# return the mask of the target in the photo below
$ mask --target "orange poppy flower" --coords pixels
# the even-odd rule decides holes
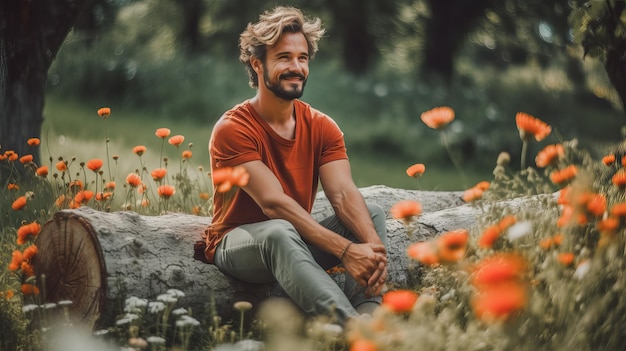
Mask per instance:
[[[82,190],[84,186],[81,180],[75,180],[71,182],[70,182],[68,186],[69,188],[72,192],[76,192]]]
[[[558,246],[558,245],[562,244],[562,243],[564,239],[564,235],[561,233],[557,233],[559,234],[555,234],[552,238],[553,238],[553,243]]]
[[[421,114],[421,120],[429,127],[434,129],[438,129],[443,127],[452,122],[455,117],[455,113],[453,109],[449,107],[445,106],[441,106],[432,109]]]
[[[33,160],[33,156],[29,154],[30,155],[25,155],[19,158],[20,163],[24,164],[31,163]]]
[[[527,140],[531,138],[529,137],[534,137],[537,142],[541,141],[547,137],[551,132],[551,127],[547,124],[541,120],[534,117],[524,112],[518,112],[516,115],[516,122],[519,132],[521,140]]]
[[[422,207],[420,203],[416,201],[412,200],[404,200],[396,203],[391,207],[390,211],[392,218],[402,220],[407,222],[415,217],[420,215],[422,211]]]
[[[505,282],[480,291],[472,298],[472,305],[475,315],[480,319],[487,322],[498,320],[505,320],[509,318],[515,313],[521,310],[526,306],[528,298],[525,286],[521,284],[512,282]]]
[[[12,253],[12,258],[8,268],[10,271],[14,271],[18,270],[21,266],[21,264],[24,260],[22,252],[18,250],[14,250]]]
[[[138,146],[133,147],[132,152],[139,156],[142,156],[146,151],[147,150],[145,146],[141,145],[136,145]]]
[[[550,178],[553,183],[558,185],[566,183],[572,180],[576,175],[578,171],[577,167],[574,165],[570,165],[563,169],[559,170],[555,170],[550,173]]]
[[[622,188],[626,187],[626,170],[622,169],[617,172],[616,172],[612,178],[612,180],[613,184],[620,188]]]
[[[415,164],[411,166],[406,169],[406,174],[411,177],[416,178],[420,177],[425,171],[425,165],[420,163],[419,164]]]
[[[377,351],[378,349],[376,343],[370,340],[366,339],[358,339],[351,344],[349,351]]]
[[[439,260],[432,242],[428,241],[429,242],[421,242],[415,243],[411,245],[407,248],[407,256],[423,264],[430,266],[439,263]]]
[[[539,247],[545,250],[547,250],[551,248],[553,246],[554,242],[552,237],[542,239],[539,243]]]
[[[9,183],[7,186],[7,190],[19,190],[19,185],[13,183]]]
[[[36,237],[40,233],[41,227],[37,222],[33,222],[29,224],[24,224],[18,228],[17,235],[17,241],[18,245],[22,245],[32,238]]]
[[[561,158],[563,158],[565,154],[564,148],[562,144],[554,144],[547,146],[537,154],[535,161],[537,167],[542,168],[552,165]]]
[[[168,143],[172,145],[177,146],[181,145],[184,141],[184,136],[180,135],[177,135],[173,136],[168,139]]]
[[[488,190],[490,186],[490,182],[486,181],[481,181],[474,186],[475,187],[479,189],[484,191]]]
[[[65,172],[67,169],[67,165],[66,161],[61,160],[57,162],[56,165],[55,164],[57,170],[61,172]]]
[[[86,165],[88,169],[92,170],[94,172],[98,172],[103,165],[103,161],[100,159],[92,159],[88,161]]]
[[[575,256],[573,253],[569,252],[565,252],[563,253],[559,253],[557,256],[557,260],[562,264],[566,266],[573,264],[575,257]]]
[[[126,183],[130,185],[132,187],[138,187],[141,183],[141,177],[136,173],[131,173],[127,176],[126,181]]]
[[[16,211],[19,210],[23,209],[26,205],[27,204],[27,200],[25,196],[19,196],[12,204],[12,209]]]
[[[40,143],[40,139],[38,138],[30,138],[27,140],[27,144],[30,146],[38,146]]]
[[[440,262],[454,263],[462,259],[464,255],[469,237],[469,232],[464,229],[459,229],[441,234],[436,240],[438,257]]]
[[[156,136],[160,138],[164,139],[170,135],[171,131],[170,129],[166,128],[158,128],[155,133]]]
[[[557,227],[561,228],[571,224],[584,225],[588,223],[588,219],[586,215],[572,206],[568,205],[563,207],[562,213],[560,217],[558,218],[557,223]]]
[[[249,175],[244,167],[237,166],[239,167],[227,167],[218,169],[214,171],[211,175],[213,183],[216,187],[216,192],[227,192],[234,186],[242,187],[247,185],[249,179]]]
[[[105,119],[110,115],[111,111],[111,109],[107,107],[102,107],[97,110],[97,114],[102,118]]]
[[[616,156],[613,154],[608,154],[610,155],[606,155],[602,158],[602,162],[606,165],[608,166],[614,164],[616,160]]]
[[[201,192],[200,194],[199,192],[199,197],[204,200],[208,200],[210,198],[210,194],[206,192]]]
[[[34,272],[33,268],[29,263],[24,261],[21,265],[21,269],[22,273],[26,278],[34,276]]]
[[[616,231],[619,227],[620,223],[619,219],[610,216],[608,217],[603,219],[597,222],[597,229],[601,232],[612,233]]]
[[[171,196],[175,194],[175,190],[174,186],[170,185],[162,185],[157,188],[157,192],[160,197],[167,199],[171,197]]]
[[[190,159],[192,156],[192,151],[188,150],[186,150],[182,152],[182,158],[185,159]]]
[[[37,167],[36,173],[38,176],[45,177],[48,175],[48,166],[45,166],[45,165],[38,168]]]
[[[484,248],[491,248],[495,242],[499,237],[501,233],[501,231],[498,225],[493,225],[484,230],[478,242],[479,247]]]
[[[508,215],[503,218],[498,222],[498,226],[501,231],[505,231],[506,230],[518,221],[514,215]]]
[[[159,181],[163,179],[166,175],[167,173],[167,169],[163,168],[158,168],[151,171],[151,175],[154,181]]]
[[[481,189],[477,187],[473,187],[464,191],[462,198],[464,202],[471,202],[479,199],[482,198],[484,191]]]
[[[593,194],[590,199],[586,203],[586,208],[589,213],[597,217],[602,216],[606,210],[606,197],[602,194]]]
[[[415,304],[418,298],[418,294],[416,292],[409,290],[404,290],[395,290],[387,292],[382,296],[382,300],[381,305],[387,307],[392,311],[396,313],[401,313],[410,312]]]
[[[37,246],[33,244],[24,250],[23,255],[24,260],[29,260],[33,258],[36,254],[38,250],[37,251]]]
[[[55,206],[59,207],[57,208],[62,208],[64,207],[66,198],[65,194],[61,194],[55,201]]]
[[[25,283],[26,284],[22,284],[21,289],[22,294],[25,295],[37,295],[40,293],[39,289],[36,285]]]
[[[96,200],[99,201],[105,201],[112,197],[113,194],[110,192],[100,192],[96,194]]]
[[[624,155],[621,160],[621,163],[623,167],[626,167],[626,155]]]
[[[479,287],[487,285],[493,285],[507,281],[523,279],[527,265],[524,259],[520,255],[509,253],[499,253],[487,257],[478,262],[473,271],[472,276],[472,284]]]
[[[559,196],[557,200],[557,204],[562,205],[566,205],[570,203],[569,198],[569,193],[571,192],[571,188],[570,186],[566,186],[559,191]]]
[[[84,190],[79,192],[75,195],[74,200],[76,204],[82,204],[83,202],[87,202],[94,196],[94,192],[90,190]]]
[[[116,188],[116,182],[114,181],[110,181],[105,184],[105,189],[112,190]]]

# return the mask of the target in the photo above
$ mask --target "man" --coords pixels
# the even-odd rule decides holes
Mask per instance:
[[[205,257],[224,273],[247,282],[262,283],[277,281],[296,304],[305,312],[312,315],[333,314],[341,324],[361,313],[370,313],[378,304],[387,272],[385,214],[379,206],[367,205],[352,179],[342,133],[333,120],[300,100],[309,72],[309,62],[317,50],[317,43],[324,33],[320,20],[305,18],[300,10],[290,7],[278,7],[261,15],[258,23],[248,25],[240,37],[240,58],[249,73],[250,85],[258,90],[254,97],[234,107],[223,115],[214,127],[209,144],[212,171],[233,167],[243,167],[249,175],[248,184],[225,193],[214,192],[214,221],[207,231]],[[318,223],[310,214],[318,187],[318,179],[336,214]],[[334,282],[325,270],[342,263],[348,274],[344,289]]]

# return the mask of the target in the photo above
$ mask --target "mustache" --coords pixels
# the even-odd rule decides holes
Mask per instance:
[[[303,74],[294,72],[290,72],[280,75],[280,79],[287,79],[294,78],[298,78],[302,80],[305,80],[305,76]]]

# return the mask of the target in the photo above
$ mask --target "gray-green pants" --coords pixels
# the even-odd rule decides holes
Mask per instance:
[[[230,231],[216,248],[215,265],[223,272],[238,279],[253,283],[267,283],[277,281],[293,301],[307,314],[316,315],[334,313],[340,324],[344,323],[347,318],[357,316],[356,306],[369,301],[380,302],[380,297],[366,298],[364,287],[359,286],[349,274],[345,272],[345,283],[342,289],[329,275],[326,270],[341,263],[336,257],[315,247],[307,245],[290,222],[279,219],[275,219],[241,226]],[[367,204],[376,230],[383,243],[387,246],[385,213],[379,205]],[[353,234],[346,229],[336,216],[332,215],[319,223],[325,227],[353,241],[357,241]]]

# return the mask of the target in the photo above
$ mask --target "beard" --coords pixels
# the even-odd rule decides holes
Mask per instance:
[[[291,100],[299,98],[303,95],[304,88],[308,79],[301,74],[297,73],[289,72],[282,74],[278,77],[277,81],[271,81],[267,73],[268,72],[267,67],[264,67],[263,75],[266,88],[275,94],[276,96],[285,100]],[[294,83],[289,84],[289,88],[283,88],[280,82],[284,79],[294,78],[292,77],[297,77],[302,79],[302,85]]]

